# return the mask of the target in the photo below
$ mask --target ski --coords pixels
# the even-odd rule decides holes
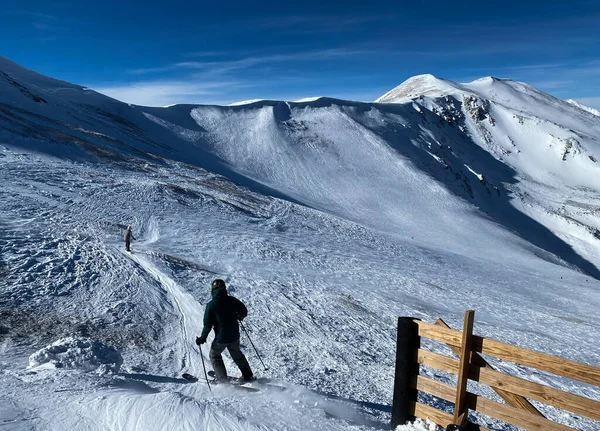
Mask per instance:
[[[244,379],[240,377],[236,377],[228,376],[227,379],[229,383],[234,384],[241,384],[250,383],[256,381],[256,377],[249,380],[244,380]],[[209,377],[211,377],[217,383],[215,371],[211,370],[207,373]]]
[[[253,386],[243,386],[246,385],[254,385],[256,384],[263,387],[271,389],[275,389],[281,391],[285,391],[287,388],[268,378],[260,377],[259,378],[255,377],[250,380],[245,380],[240,377],[234,377],[228,376],[228,381],[224,383],[226,383],[240,388],[247,389],[252,389],[257,392],[260,389]],[[217,385],[225,382],[220,382],[216,380],[214,371],[212,370],[206,374],[213,379],[209,383]]]
[[[209,381],[213,385],[221,385],[225,384],[243,390],[250,392],[257,392],[261,391],[257,388],[249,386],[245,386],[243,385],[251,383],[256,380],[254,379],[247,381],[241,378],[239,378],[228,376],[226,381],[220,381],[216,379],[215,371],[211,370],[206,374],[214,380]]]
[[[245,381],[238,378],[232,377],[228,377],[228,380],[226,382],[222,382],[215,379],[214,371],[209,371],[208,374],[212,379],[208,381],[212,385],[221,385],[225,384],[235,388],[249,392],[257,392],[261,391],[257,388],[247,386],[243,385],[257,380]],[[195,376],[188,373],[184,373],[181,377],[186,380],[192,382],[197,382],[200,380]]]
[[[230,381],[226,382],[222,382],[216,380],[212,381],[211,380],[211,385],[219,386],[220,385],[226,385],[230,387],[248,392],[260,392],[260,389],[254,387],[246,386]]]
[[[288,388],[271,379],[262,377],[263,378],[254,378],[248,381],[241,379],[243,378],[228,376],[228,381],[224,382],[216,380],[214,371],[212,370],[207,373],[210,378],[209,383],[212,385],[221,385],[225,384],[244,390],[251,392],[259,392],[260,389],[251,385],[258,385],[266,388],[284,391],[288,389]],[[188,373],[184,373],[181,377],[186,380],[192,382],[197,382],[201,379]],[[249,385],[251,386],[244,386]]]

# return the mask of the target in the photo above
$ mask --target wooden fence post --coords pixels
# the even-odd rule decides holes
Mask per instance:
[[[475,310],[470,310],[465,312],[460,355],[460,361],[456,396],[454,414],[453,420],[455,424],[462,426],[467,422],[468,416],[467,391],[467,384],[469,376],[469,368],[471,360],[471,343],[473,332],[474,314]]]
[[[413,388],[411,383],[418,373],[417,351],[420,347],[420,338],[418,334],[418,327],[413,318],[405,317],[398,317],[398,323],[396,361],[392,411],[391,430],[395,429],[398,425],[402,425],[414,419],[414,412],[412,407],[416,401],[417,391]]]

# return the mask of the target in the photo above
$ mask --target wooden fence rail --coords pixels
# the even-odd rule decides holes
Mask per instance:
[[[402,317],[398,320],[396,367],[392,413],[392,429],[416,418],[429,418],[441,426],[446,427],[452,423],[461,427],[486,430],[483,426],[468,422],[469,411],[474,411],[498,420],[529,430],[574,431],[571,427],[547,419],[529,400],[533,400],[595,420],[600,422],[600,402],[562,390],[497,371],[482,357],[480,353],[600,387],[600,368],[507,344],[473,334],[474,310],[465,312],[463,331],[452,330],[441,319],[432,324],[415,319]],[[423,365],[457,375],[456,387],[419,375],[419,365]],[[454,415],[417,401],[418,391],[429,394],[454,404]],[[420,338],[426,338],[445,343],[457,355],[458,359],[421,349]],[[467,391],[468,379],[489,386],[506,402],[497,402]]]

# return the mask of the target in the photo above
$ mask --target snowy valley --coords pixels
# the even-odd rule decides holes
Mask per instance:
[[[45,77],[0,57],[0,378],[0,429],[23,430],[167,430],[364,430],[389,428],[397,316],[412,316],[431,322],[440,317],[458,329],[464,309],[477,309],[475,333],[593,365],[600,363],[600,116],[576,103],[562,101],[520,82],[489,77],[462,85],[427,75],[415,76],[372,103],[322,98],[296,102],[259,100],[232,106],[178,105],[162,108],[128,105],[81,86]],[[255,394],[183,380],[182,373],[203,376],[201,357],[194,340],[202,329],[202,315],[214,278],[224,278],[232,293],[248,305],[247,328],[268,369],[264,369],[244,334],[241,342],[255,373],[287,388],[268,387]],[[599,389],[500,362],[496,367],[600,401]],[[582,430],[596,430],[598,423],[545,406],[547,417]],[[122,231],[131,224],[136,237],[130,254],[124,250]],[[491,419],[481,418],[489,429],[509,429]],[[237,373],[232,361],[226,361],[229,372]],[[436,376],[451,383],[452,375]]]

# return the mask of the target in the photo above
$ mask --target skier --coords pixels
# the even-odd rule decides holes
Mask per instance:
[[[248,381],[253,379],[253,373],[246,358],[240,349],[240,336],[238,320],[243,320],[247,315],[247,308],[242,302],[233,296],[229,297],[224,280],[216,279],[211,284],[212,300],[206,305],[204,316],[204,326],[201,336],[196,338],[196,344],[199,346],[205,343],[210,330],[214,328],[215,336],[210,349],[209,357],[213,367],[217,381],[227,381],[227,372],[221,354],[227,348],[232,358],[242,373],[243,380]]]
[[[132,233],[132,227],[130,226],[128,226],[124,233],[124,241],[125,239],[126,250],[129,252],[131,252],[130,247],[131,239],[136,240]]]

